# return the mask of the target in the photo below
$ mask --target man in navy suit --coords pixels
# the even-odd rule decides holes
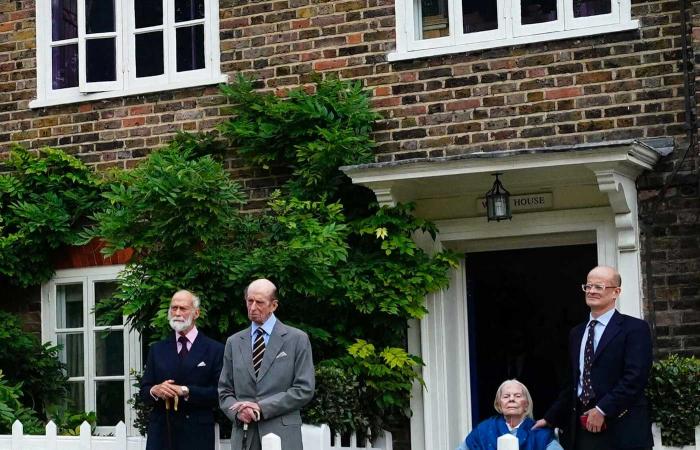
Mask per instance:
[[[147,434],[146,450],[214,450],[214,418],[213,411],[218,405],[217,385],[223,362],[224,345],[207,337],[197,330],[195,323],[200,314],[200,299],[187,290],[179,290],[172,298],[168,314],[169,323],[174,332],[168,339],[152,344],[141,383],[140,396],[147,404],[154,405],[150,416]]]
[[[571,367],[569,385],[562,391],[558,399],[534,427],[553,426],[563,428],[565,432],[564,447],[570,450],[649,449],[653,446],[647,399],[644,392],[647,384],[652,361],[652,350],[649,326],[645,321],[615,311],[615,303],[621,292],[621,277],[613,267],[599,266],[589,272],[586,283],[582,286],[590,313],[589,320],[573,328],[569,336],[569,350]]]

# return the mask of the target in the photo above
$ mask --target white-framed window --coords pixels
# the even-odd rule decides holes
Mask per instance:
[[[123,421],[131,428],[134,419],[132,410],[126,403],[136,390],[133,386],[135,380],[130,375],[130,368],[140,370],[142,366],[140,339],[138,333],[125,326],[123,318],[107,325],[100,325],[93,308],[97,302],[112,295],[117,286],[117,275],[125,266],[103,266],[83,269],[58,270],[51,280],[42,286],[42,339],[60,345],[59,359],[66,364],[69,399],[74,410],[95,411],[97,418],[97,431],[101,434],[111,433],[118,422]]]
[[[391,61],[452,53],[567,38],[578,37],[638,28],[639,22],[631,19],[630,0],[396,0],[397,47],[395,52],[388,54]]]
[[[37,99],[30,103],[30,108],[217,83],[227,81],[220,71],[219,25],[219,0],[36,0]]]

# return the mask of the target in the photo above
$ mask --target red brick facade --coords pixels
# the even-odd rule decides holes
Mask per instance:
[[[641,213],[658,210],[644,242],[652,241],[652,296],[660,350],[700,354],[700,205],[698,200],[697,149],[693,149],[658,208],[653,199],[675,166],[686,140],[679,1],[633,1],[631,15],[642,23],[638,30],[389,63],[386,55],[395,48],[395,14],[392,0],[359,0],[324,2],[305,0],[220,0],[221,69],[230,76],[240,72],[260,78],[260,86],[282,94],[286,90],[312,81],[312,72],[335,73],[344,79],[361,79],[373,95],[373,104],[383,117],[376,129],[377,162],[456,155],[469,152],[529,148],[662,136],[675,137],[679,150],[659,163],[655,172],[642,177],[639,181]],[[0,2],[0,154],[14,143],[30,148],[53,146],[65,149],[99,169],[133,166],[152,149],[167,143],[176,131],[208,131],[226,117],[226,103],[215,86],[187,89],[35,109],[27,106],[36,96],[34,0]],[[255,202],[252,207],[260,206],[275,178],[257,179],[231,161],[231,169]],[[700,52],[700,15],[700,5],[695,4],[689,21],[694,52]],[[694,71],[695,82],[700,82],[700,71]]]

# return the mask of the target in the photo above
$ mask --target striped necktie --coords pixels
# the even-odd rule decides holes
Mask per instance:
[[[253,346],[253,367],[255,371],[256,378],[258,377],[259,371],[263,358],[265,350],[265,346],[264,337],[265,332],[262,328],[258,328],[256,332],[256,337]]]

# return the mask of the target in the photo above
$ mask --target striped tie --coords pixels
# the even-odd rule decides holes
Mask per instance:
[[[253,346],[253,365],[255,373],[257,379],[259,372],[263,358],[265,350],[265,346],[264,337],[265,332],[262,328],[258,328],[256,332],[256,337]]]

